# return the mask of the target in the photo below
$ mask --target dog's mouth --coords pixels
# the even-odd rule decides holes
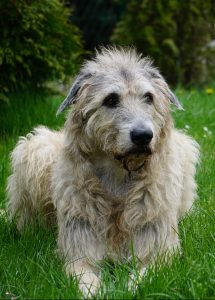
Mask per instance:
[[[141,169],[144,165],[147,157],[152,154],[151,148],[147,147],[142,148],[138,147],[139,148],[133,148],[123,154],[115,153],[114,155],[115,159],[122,162],[123,166],[123,168],[130,172],[133,171],[137,171]]]

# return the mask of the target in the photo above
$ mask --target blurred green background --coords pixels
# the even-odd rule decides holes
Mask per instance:
[[[74,75],[83,59],[89,57],[93,52],[95,47],[102,45],[117,44],[135,46],[143,55],[151,57],[169,83],[174,86],[179,84],[188,85],[202,85],[207,84],[213,79],[215,71],[215,0],[191,0],[187,1],[171,0],[83,0],[69,0],[65,1],[55,0],[0,0],[0,100],[9,101],[9,93],[27,89],[34,90],[46,86],[47,82],[65,83]]]

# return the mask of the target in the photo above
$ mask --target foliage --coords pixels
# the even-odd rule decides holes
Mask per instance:
[[[0,5],[0,37],[0,71],[1,75],[0,80],[1,99],[6,99],[5,94],[12,91],[16,91],[21,88],[22,89],[29,85],[36,87],[42,85],[45,81],[55,79],[65,79],[67,75],[71,75],[75,71],[77,64],[77,60],[82,52],[82,47],[79,33],[77,28],[68,22],[69,12],[60,0],[31,0],[21,0],[17,1],[13,0],[1,0]]]
[[[215,60],[214,56],[215,52],[213,47],[209,47],[208,44],[215,36],[214,18],[215,8],[213,0],[194,0],[188,1],[168,0],[164,1],[160,0],[156,1],[146,0],[137,1],[133,0],[129,0],[124,14],[121,20],[118,24],[113,34],[112,39],[114,42],[126,45],[135,45],[144,55],[148,55],[152,57],[170,82],[175,84],[179,82],[186,83],[197,82],[201,82],[212,78],[215,65]]]
[[[65,4],[69,7],[74,7],[74,12],[71,18],[76,25],[81,29],[83,36],[85,49],[93,51],[96,46],[101,45],[106,45],[109,43],[109,39],[114,28],[121,15],[124,10],[125,6],[125,1],[123,0],[71,0],[67,0]]]

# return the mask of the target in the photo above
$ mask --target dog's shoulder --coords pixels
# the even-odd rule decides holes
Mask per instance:
[[[184,131],[176,129],[173,129],[171,133],[171,137],[169,141],[170,150],[180,159],[184,158],[184,159],[188,160],[192,160],[193,163],[197,163],[199,160],[200,151],[200,147],[196,140],[194,140],[191,136],[187,135]]]

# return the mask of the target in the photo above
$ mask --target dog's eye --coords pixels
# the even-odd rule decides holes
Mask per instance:
[[[103,105],[110,108],[114,108],[118,106],[119,102],[119,95],[115,93],[112,93],[107,96],[105,98],[103,102]]]
[[[148,104],[152,104],[153,102],[153,96],[150,92],[146,92],[148,93],[145,93],[143,97],[145,102]]]

